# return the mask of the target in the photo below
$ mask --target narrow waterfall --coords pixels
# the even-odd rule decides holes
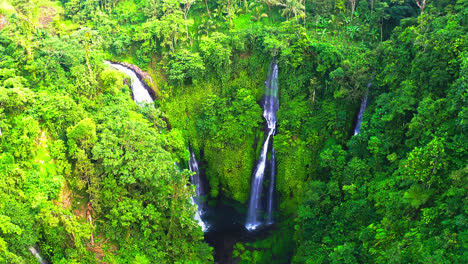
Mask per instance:
[[[253,181],[251,184],[251,192],[248,212],[246,224],[246,228],[249,230],[254,230],[261,225],[261,197],[263,186],[263,181],[266,164],[266,159],[269,141],[271,135],[273,131],[270,131],[266,140],[263,146],[260,159],[257,167],[255,171]]]
[[[29,247],[29,249],[30,253],[36,257],[37,261],[41,264],[47,264],[47,263],[41,256],[39,250],[34,246],[33,246]]]
[[[190,179],[191,183],[196,186],[196,196],[191,198],[192,203],[197,205],[197,211],[194,218],[202,228],[205,233],[209,227],[202,219],[204,212],[205,208],[205,204],[203,200],[203,196],[206,195],[203,184],[200,174],[198,163],[195,154],[191,152],[189,163],[189,169],[195,173]]]
[[[271,156],[269,161],[270,173],[270,180],[268,192],[267,205],[267,215],[266,224],[271,226],[274,222],[273,216],[275,197],[274,198],[275,190],[275,186],[276,166],[276,162],[275,151],[276,150],[272,149]]]
[[[153,100],[142,82],[138,77],[134,71],[126,67],[119,64],[112,63],[108,61],[105,61],[105,65],[106,64],[122,72],[131,78],[131,87],[133,94],[133,98],[136,103],[153,103]]]
[[[202,196],[205,195],[203,184],[201,180],[198,164],[194,153],[192,151],[189,161],[189,169],[195,173],[190,179],[192,184],[196,185],[196,196],[191,198],[191,203],[197,205],[197,211],[194,218],[202,228],[203,232],[207,231],[209,226],[202,220],[205,204],[202,200]],[[142,82],[133,70],[122,65],[105,61],[105,64],[109,65],[117,70],[122,72],[131,78],[131,88],[133,93],[133,97],[134,101],[138,104],[146,104],[154,102],[148,91]],[[175,163],[176,167],[179,166]]]
[[[359,134],[361,127],[362,117],[366,109],[367,105],[369,88],[372,86],[372,83],[369,83],[366,91],[365,96],[361,103],[360,110],[358,114],[356,125],[354,131],[354,135],[355,135]]]
[[[276,114],[279,108],[278,93],[278,67],[276,63],[272,62],[270,65],[270,71],[265,84],[264,109],[263,114],[268,126],[267,136],[262,148],[260,158],[254,172],[252,181],[248,212],[245,227],[249,230],[254,230],[262,225],[262,210],[261,206],[263,185],[265,171],[267,164],[267,156],[271,137],[274,135],[276,127]],[[268,199],[267,204],[273,203],[273,195],[268,195]],[[273,211],[273,204],[270,209]],[[273,189],[271,193],[275,193]]]

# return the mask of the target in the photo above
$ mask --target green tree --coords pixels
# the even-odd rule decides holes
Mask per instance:
[[[222,80],[226,80],[229,76],[229,67],[231,64],[231,58],[232,53],[230,45],[229,47],[228,37],[222,33],[216,32],[209,36],[202,36],[200,43],[200,51],[206,65],[210,65],[211,69],[215,70],[218,76]]]
[[[437,175],[439,171],[444,169],[445,165],[444,157],[445,155],[445,150],[444,146],[445,142],[445,139],[435,137],[432,141],[422,148],[416,147],[413,151],[408,154],[408,158],[404,165],[404,169],[405,173],[411,178],[417,181],[420,181],[425,184],[428,189],[433,184],[440,183],[441,179]]]
[[[91,29],[86,27],[82,27],[80,30],[74,33],[74,37],[78,38],[80,43],[83,45],[85,52],[85,58],[87,67],[91,78],[94,78],[93,71],[90,64],[90,53],[93,48],[99,47],[100,44],[101,46],[101,39],[97,31]]]
[[[284,8],[282,14],[288,20],[292,17],[294,17],[297,22],[299,18],[303,18],[305,15],[305,7],[302,2],[304,1],[302,0],[284,0],[275,4]]]

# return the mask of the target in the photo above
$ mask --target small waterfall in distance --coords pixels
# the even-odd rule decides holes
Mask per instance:
[[[30,253],[36,257],[37,261],[41,264],[48,264],[48,262],[44,260],[41,256],[39,250],[35,247],[37,246],[33,246],[29,247],[29,249]]]
[[[361,127],[362,117],[367,107],[368,97],[369,88],[372,86],[372,82],[370,82],[367,87],[366,92],[364,98],[361,103],[360,109],[358,115],[355,128],[354,131],[354,135],[355,135],[359,134]]]
[[[264,109],[263,114],[268,126],[267,136],[262,148],[260,158],[255,169],[252,180],[249,204],[245,226],[247,230],[252,231],[263,225],[262,208],[262,197],[263,185],[266,168],[268,165],[272,167],[270,170],[274,174],[275,172],[275,155],[273,149],[269,164],[267,164],[267,159],[270,140],[276,131],[276,114],[279,108],[278,93],[278,66],[274,61],[270,65],[270,69],[269,74],[265,83],[265,92],[263,108]],[[274,188],[274,180],[275,176],[273,174],[270,181],[269,192],[267,196],[267,220],[266,224],[273,224],[273,210]]]

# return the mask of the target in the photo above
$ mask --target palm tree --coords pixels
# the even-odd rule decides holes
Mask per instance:
[[[199,36],[200,37],[202,35],[209,35],[210,31],[216,29],[216,24],[210,19],[206,19],[208,20],[204,20],[204,23],[199,25],[198,28],[197,33]]]
[[[298,16],[302,18],[305,14],[305,6],[302,4],[303,0],[284,0],[276,5],[284,7],[282,14],[284,17],[285,15],[288,21],[291,16],[291,14],[294,14],[294,16],[298,21]]]
[[[196,1],[197,0],[184,0],[180,3],[184,5],[184,11],[183,9],[185,23],[187,39],[190,39],[190,44],[192,47],[193,43],[189,36],[188,23],[187,24],[188,14],[191,7]]]
[[[263,3],[267,4],[269,11],[269,15],[271,19],[271,7],[278,4],[279,2],[279,0],[262,0]]]
[[[252,17],[251,19],[256,22],[260,21],[263,18],[268,17],[268,15],[264,13],[262,13],[262,8],[263,10],[262,6],[258,6],[252,9],[255,11],[253,12]]]

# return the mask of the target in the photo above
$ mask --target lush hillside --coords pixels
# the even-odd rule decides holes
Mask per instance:
[[[468,263],[468,115],[468,0],[398,0],[203,0],[46,1],[42,0],[0,0],[0,263],[34,263],[35,257],[27,250],[34,245],[50,263],[213,263],[216,252],[203,240],[203,232],[193,217],[197,208],[190,202],[195,189],[189,183],[190,171],[178,169],[174,162],[185,168],[189,156],[188,147],[195,152],[210,186],[210,204],[227,201],[243,212],[249,199],[252,173],[261,150],[265,127],[262,115],[263,86],[271,61],[276,60],[279,70],[279,95],[278,128],[274,137],[277,166],[275,225],[255,240],[236,241],[230,261],[239,263]],[[104,59],[135,64],[152,76],[157,98],[153,104],[141,106],[134,103],[124,75],[104,64]],[[353,134],[363,98],[368,100],[359,133]]]

